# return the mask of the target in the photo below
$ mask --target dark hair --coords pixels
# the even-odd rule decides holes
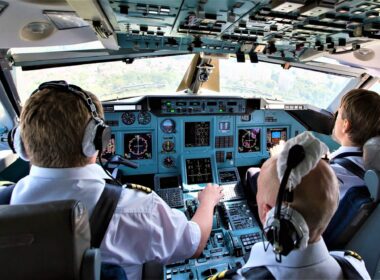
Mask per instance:
[[[363,89],[354,89],[345,94],[341,100],[342,114],[342,118],[348,120],[351,126],[350,125],[349,135],[350,139],[353,143],[362,147],[369,138],[380,135],[380,95],[375,92]]]

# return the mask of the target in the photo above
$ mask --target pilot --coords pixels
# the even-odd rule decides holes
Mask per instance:
[[[369,139],[380,134],[380,95],[375,92],[363,89],[354,89],[345,94],[342,99],[339,109],[336,113],[336,118],[332,135],[333,139],[342,146],[330,155],[330,163],[333,170],[338,178],[340,187],[340,198],[341,200],[350,187],[355,186],[365,185],[363,178],[364,174],[363,157],[362,151],[364,143]],[[250,204],[253,206],[255,197],[257,192],[257,179],[261,168],[255,167],[247,169],[246,178],[246,192],[247,196],[253,198]]]
[[[338,178],[340,185],[340,198],[342,198],[350,187],[354,186],[365,185],[363,178],[364,174],[363,155],[363,146],[367,140],[380,134],[380,95],[375,92],[363,89],[357,89],[349,91],[342,99],[340,106],[336,114],[336,119],[332,135],[334,140],[342,146],[330,155],[330,164]]]
[[[85,156],[83,152],[82,143],[87,125],[92,118],[84,99],[79,96],[83,90],[77,87],[69,86],[63,81],[56,81],[43,84],[38,89],[26,102],[22,110],[19,128],[26,154],[31,163],[30,174],[19,181],[16,185],[11,198],[11,204],[37,203],[56,200],[69,199],[81,200],[91,214],[104,188],[107,176],[101,167],[95,163],[98,150],[92,157]],[[222,197],[221,187],[211,184],[198,194],[199,206],[191,221],[187,220],[185,215],[181,211],[171,208],[154,192],[147,194],[138,190],[128,189],[123,189],[119,202],[100,247],[102,255],[102,261],[119,264],[123,267],[129,279],[141,279],[142,264],[149,261],[158,261],[164,263],[182,261],[193,256],[199,256],[207,242],[212,226],[212,219],[214,207]],[[100,117],[104,116],[102,105],[95,95],[86,92],[92,100]]]
[[[248,260],[238,273],[248,279],[253,276],[257,279],[349,279],[370,279],[363,260],[355,253],[351,251],[341,252],[329,252],[321,235],[326,228],[337,207],[339,192],[338,182],[332,169],[327,162],[323,161],[320,157],[329,149],[307,131],[286,142],[283,152],[267,160],[263,165],[258,178],[258,187],[257,198],[259,217],[264,226],[264,231],[271,242],[257,243],[253,246]],[[280,179],[284,173],[290,147],[298,143],[305,148],[305,157],[298,166],[292,169],[286,188],[292,188],[293,198],[286,201],[283,197],[278,204]],[[282,255],[275,251],[274,238],[268,234],[274,225],[273,221],[275,217],[273,213],[277,206],[282,204],[283,208],[281,212],[281,218],[291,222],[295,230],[289,232],[292,242],[285,245],[287,238],[277,238],[281,246],[276,248],[290,248],[288,253]],[[287,230],[281,222],[280,231],[282,236]],[[347,274],[349,269],[353,274]]]

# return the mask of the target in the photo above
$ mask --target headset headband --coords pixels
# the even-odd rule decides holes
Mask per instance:
[[[93,118],[97,120],[99,119],[99,115],[96,109],[96,107],[91,98],[84,90],[79,87],[75,85],[69,84],[65,81],[63,80],[60,80],[56,81],[51,81],[43,83],[31,94],[31,96],[40,91],[46,88],[53,88],[64,91],[72,93],[78,96],[83,101],[85,105],[88,109],[92,117]]]

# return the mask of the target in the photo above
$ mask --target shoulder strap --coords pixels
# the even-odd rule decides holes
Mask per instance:
[[[10,204],[11,197],[15,186],[15,184],[11,185],[9,185],[5,187],[1,188],[0,189],[0,205],[6,205]]]
[[[353,157],[357,156],[355,157],[363,157],[363,152],[359,151],[355,152],[346,152],[339,154],[332,159],[331,160],[331,161],[335,161],[333,160],[340,158]]]
[[[346,158],[335,158],[329,162],[332,164],[337,164],[343,167],[355,175],[363,180],[364,180],[365,171],[359,166],[353,162]]]
[[[109,224],[117,205],[123,188],[122,187],[108,184],[106,184],[104,189],[94,209],[90,219],[91,237],[91,247],[99,248],[101,243],[103,239]]]
[[[331,254],[331,255],[338,263],[342,270],[344,279],[363,279],[363,278],[360,274],[354,267],[350,262],[343,257]]]

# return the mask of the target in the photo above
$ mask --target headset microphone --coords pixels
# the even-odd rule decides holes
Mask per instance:
[[[300,213],[290,207],[282,208],[282,203],[284,200],[288,202],[292,202],[292,190],[288,191],[285,196],[285,191],[291,171],[294,168],[305,158],[305,151],[303,146],[296,144],[290,148],[287,160],[287,166],[281,181],[275,207],[268,213],[267,224],[266,228],[264,229],[267,240],[272,244],[274,252],[275,252],[277,261],[281,262],[281,255],[287,256],[294,248],[298,248],[303,236],[302,225],[306,223]]]

